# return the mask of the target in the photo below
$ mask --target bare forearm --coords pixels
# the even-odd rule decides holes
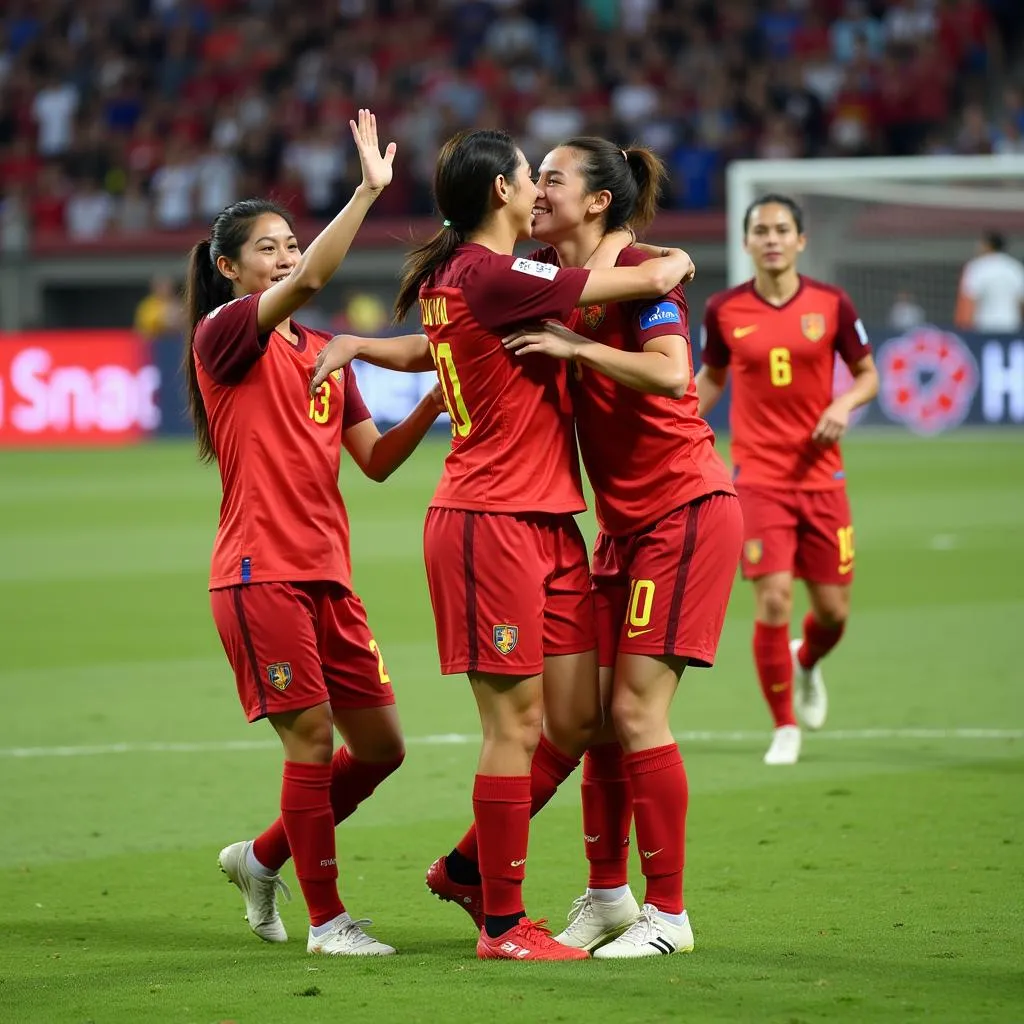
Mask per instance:
[[[642,392],[678,398],[684,394],[689,382],[687,369],[675,366],[672,359],[660,352],[626,352],[597,343],[580,346],[577,357],[581,363],[626,386]]]
[[[714,381],[703,368],[696,376],[695,383],[698,396],[698,415],[705,418],[707,414],[718,403],[724,391],[724,385]]]
[[[876,370],[872,369],[855,375],[853,384],[850,389],[836,400],[848,413],[871,401],[877,395],[879,384],[879,378]]]
[[[432,392],[425,395],[407,417],[378,438],[374,445],[366,471],[367,476],[377,481],[386,480],[415,450],[436,420],[442,410]]]
[[[373,365],[401,372],[426,372],[434,369],[426,334],[413,334],[391,338],[354,338],[355,344],[356,358]]]
[[[335,272],[344,259],[367,213],[380,192],[372,190],[364,185],[359,185],[349,202],[307,248],[293,272],[299,282],[312,291],[319,291]]]

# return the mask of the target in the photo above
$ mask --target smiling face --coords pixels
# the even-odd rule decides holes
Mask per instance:
[[[257,293],[286,278],[298,262],[301,254],[296,238],[286,220],[276,213],[263,213],[254,220],[248,236],[242,246],[237,258],[233,260],[225,256],[219,257],[217,263],[219,271],[232,281],[234,295],[239,296]]]
[[[553,244],[570,236],[583,224],[602,214],[607,208],[612,195],[606,191],[595,194],[587,192],[585,179],[580,170],[581,152],[568,147],[558,147],[547,154],[541,165],[538,183],[538,193],[533,212],[533,234],[536,239]]]
[[[806,237],[798,229],[793,213],[786,205],[771,202],[755,207],[751,212],[746,234],[744,245],[758,271],[774,274],[781,274],[795,267],[798,256],[806,247]]]
[[[517,150],[518,161],[514,177],[511,181],[502,176],[497,179],[495,187],[507,197],[505,215],[513,222],[518,240],[531,238],[533,212],[538,190],[533,180],[530,166],[523,153]]]

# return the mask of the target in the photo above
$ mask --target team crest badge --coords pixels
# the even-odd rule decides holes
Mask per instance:
[[[744,549],[745,557],[748,563],[752,565],[756,565],[761,561],[763,554],[763,543],[759,538],[746,541]]]
[[[271,685],[282,692],[287,689],[291,682],[293,677],[291,665],[287,662],[279,662],[267,666],[268,679]]]
[[[591,330],[597,329],[604,321],[606,314],[606,307],[602,304],[593,304],[583,308],[581,312],[581,317],[584,324]]]
[[[801,327],[803,335],[811,342],[817,342],[824,336],[826,327],[825,318],[823,314],[817,313],[809,313],[801,316]]]
[[[494,646],[502,655],[507,655],[511,653],[517,645],[519,632],[518,626],[506,624],[494,625],[492,631],[492,638]]]

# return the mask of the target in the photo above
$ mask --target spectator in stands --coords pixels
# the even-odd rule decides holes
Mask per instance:
[[[1005,237],[997,231],[984,232],[979,242],[977,255],[966,263],[962,273],[953,321],[960,329],[984,332],[1019,332],[1024,321],[1024,264],[1005,252]]]
[[[89,178],[72,193],[67,202],[65,210],[65,225],[70,239],[78,241],[93,241],[103,236],[114,219],[115,203],[113,198],[96,178]]]
[[[134,328],[140,335],[148,340],[155,340],[168,337],[178,337],[183,323],[183,312],[180,297],[174,283],[170,278],[158,275],[152,279],[149,292],[137,305],[134,316]]]

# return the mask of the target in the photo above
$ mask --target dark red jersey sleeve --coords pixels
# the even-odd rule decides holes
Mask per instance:
[[[272,332],[259,333],[257,323],[258,301],[260,292],[233,300],[216,308],[200,321],[195,330],[193,338],[194,349],[204,369],[217,384],[234,385],[240,383],[248,371],[265,352]]]
[[[834,347],[847,365],[852,367],[872,352],[868,335],[849,297],[844,291],[839,291],[837,326]]]
[[[632,334],[640,350],[650,341],[664,336],[681,336],[689,341],[688,307],[681,286],[676,286],[670,293],[653,302],[643,302],[634,304],[634,311],[631,318]]]
[[[372,418],[358,387],[355,373],[350,365],[344,368],[344,393],[342,427],[343,431],[360,423]]]
[[[701,334],[701,362],[713,368],[724,369],[730,364],[730,350],[722,334],[718,314],[719,305],[713,296],[706,305]]]
[[[559,268],[553,265],[515,256],[495,254],[490,258],[481,262],[462,286],[465,300],[477,322],[486,330],[498,334],[520,324],[546,319],[567,320],[576,306],[591,271],[577,268]]]

